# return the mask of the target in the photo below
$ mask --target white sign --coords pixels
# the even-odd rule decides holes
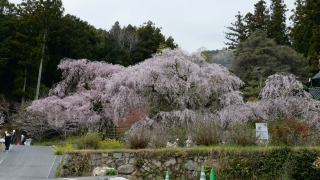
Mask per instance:
[[[269,139],[268,132],[267,123],[258,123],[254,124],[256,125],[256,137],[262,140],[267,140]]]

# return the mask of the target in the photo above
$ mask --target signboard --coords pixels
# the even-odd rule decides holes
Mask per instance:
[[[267,123],[258,123],[254,124],[256,125],[256,137],[261,140],[267,140],[269,139],[268,132]]]

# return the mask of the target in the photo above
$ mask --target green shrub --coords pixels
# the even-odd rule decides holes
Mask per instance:
[[[251,175],[250,172],[251,172],[251,168],[248,162],[244,159],[234,159],[231,163],[231,167],[232,168],[228,169],[230,177],[228,178],[234,179],[238,177],[241,177],[245,179],[249,179]]]
[[[90,133],[84,136],[85,137],[79,138],[74,140],[74,144],[76,145],[77,149],[99,149],[100,142],[100,138],[98,134],[94,133]]]
[[[57,147],[53,150],[53,154],[56,155],[63,155],[64,153],[64,151],[68,150],[72,150],[73,148],[71,144],[63,144],[65,145],[61,145],[55,146]]]
[[[257,171],[261,178],[270,179],[279,179],[279,177],[283,177],[292,167],[288,167],[288,164],[294,165],[292,163],[288,163],[288,162],[292,162],[292,154],[293,152],[291,148],[286,147],[282,147],[280,148],[276,148],[265,152],[264,156],[260,157],[260,162]]]
[[[292,160],[293,158],[292,165],[293,163],[292,172],[292,179],[300,179],[309,180],[320,179],[320,171],[314,168],[313,167],[312,165],[319,155],[319,152],[312,150],[304,149],[302,149],[292,154]]]
[[[142,167],[144,163],[143,159],[141,157],[137,157],[135,160],[134,164],[138,169],[142,168]]]
[[[113,139],[109,139],[111,140],[101,141],[100,144],[100,149],[121,149],[125,147],[124,144],[123,145],[120,141]]]
[[[116,169],[112,168],[108,169],[107,169],[105,173],[106,177],[107,176],[117,175],[118,173]]]
[[[320,170],[313,168],[312,164],[316,161],[319,155],[320,151],[311,149],[296,149],[289,147],[281,147],[279,148],[274,148],[262,150],[253,151],[249,150],[242,151],[236,150],[228,152],[225,161],[224,165],[219,167],[219,169],[216,173],[216,179],[233,179],[242,180],[253,179],[260,180],[274,179],[278,180],[283,179],[298,179],[311,180],[320,179]]]

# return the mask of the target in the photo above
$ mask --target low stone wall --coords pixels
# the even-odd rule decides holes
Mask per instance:
[[[63,157],[60,166],[60,177],[69,177],[92,176],[93,169],[97,167],[109,167],[117,169],[118,174],[131,180],[163,180],[167,171],[169,171],[170,180],[189,180],[200,179],[200,174],[201,166],[205,166],[206,174],[209,175],[210,168],[214,169],[216,179],[240,180],[255,179],[314,179],[314,177],[320,177],[320,168],[314,168],[312,164],[320,157],[320,147],[253,147],[227,148],[222,147],[206,148],[191,148],[171,148],[138,150],[96,151],[68,151]]]
[[[207,150],[188,150],[184,151],[172,149],[167,149],[163,150],[144,150],[104,151],[71,151],[66,153],[63,157],[61,163],[60,177],[92,176],[93,168],[106,166],[115,168],[118,172],[118,174],[129,179],[164,179],[166,171],[169,171],[170,179],[182,179],[186,180],[190,179],[199,179],[200,175],[201,166],[206,165],[213,167],[218,167],[221,157],[217,151]]]

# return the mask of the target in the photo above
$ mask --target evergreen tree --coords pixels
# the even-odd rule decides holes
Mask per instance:
[[[14,17],[14,4],[9,3],[8,0],[0,0],[0,76],[3,74],[7,63],[11,55],[10,40],[12,37],[12,31],[13,29],[11,23]]]
[[[150,21],[141,26],[138,28],[134,26],[130,25],[121,27],[119,22],[115,22],[109,31],[102,30],[98,30],[100,41],[98,46],[99,52],[99,59],[113,64],[119,64],[124,66],[128,66],[133,65],[151,57],[155,53],[164,48],[169,48],[173,49],[179,46],[174,42],[174,39],[170,36],[166,39],[164,35],[161,34],[161,28],[154,27],[154,23]]]
[[[29,0],[29,1],[18,4],[16,8],[16,11],[19,18],[14,22],[15,31],[14,32],[13,47],[18,50],[14,52],[14,56],[16,60],[14,70],[14,80],[13,84],[14,84],[12,95],[17,98],[21,98],[21,102],[23,103],[26,97],[30,99],[34,99],[35,92],[36,72],[33,60],[36,58],[33,50],[36,45],[36,36],[38,35],[35,30],[34,30],[36,26],[32,20],[32,14],[35,8],[33,2]],[[27,87],[27,79],[31,85]],[[32,85],[30,82],[34,82]]]
[[[269,10],[266,5],[266,2],[263,0],[259,0],[254,6],[254,13],[247,13],[244,19],[244,20],[246,23],[248,36],[249,36],[257,30],[260,30],[267,31],[270,17],[269,14]]]
[[[293,14],[290,18],[294,26],[290,28],[290,35],[292,43],[292,48],[298,52],[303,53],[305,57],[307,57],[308,51],[308,47],[309,41],[308,43],[307,37],[310,36],[309,33],[306,18],[305,16],[306,12],[305,1],[303,0],[296,0],[295,5],[296,7],[294,11],[293,9]]]
[[[237,19],[235,23],[231,23],[232,26],[226,27],[231,31],[225,33],[225,38],[232,42],[226,42],[225,44],[229,46],[229,49],[235,49],[238,43],[245,41],[249,36],[257,30],[260,30],[267,31],[270,17],[269,14],[269,10],[266,5],[266,3],[264,0],[260,0],[255,4],[254,5],[254,13],[249,12],[243,17],[240,13],[240,12],[235,16]]]
[[[165,41],[165,44],[167,48],[173,49],[179,47],[178,44],[177,45],[174,41],[174,37],[173,39],[170,35]]]
[[[108,32],[104,29],[98,28],[100,29],[97,29],[98,40],[96,50],[96,56],[97,56],[96,60],[101,61],[106,61],[105,59],[106,51],[107,53],[107,49],[108,43],[107,45]]]
[[[84,58],[92,60],[96,60],[97,56],[96,53],[101,36],[99,36],[98,31],[95,27],[77,17],[73,15],[67,14],[62,18],[61,23],[61,38],[60,46],[63,48],[59,48],[60,52],[60,58],[58,64],[61,59],[65,57],[75,59],[82,59]]]
[[[163,49],[169,48],[172,49],[179,47],[178,46],[175,42],[174,44],[174,40],[170,35],[169,38],[166,39],[165,43],[160,43],[158,49],[157,48],[157,53],[161,53]]]
[[[271,4],[270,9],[271,10],[270,21],[269,23],[267,33],[268,31],[268,37],[272,39],[274,39],[277,44],[286,45],[290,45],[289,40],[287,32],[286,19],[286,14],[285,14],[287,10],[283,0],[271,0]]]
[[[12,52],[11,41],[13,37],[13,22],[16,17],[15,15],[14,8],[14,4],[11,3],[7,0],[0,0],[0,88],[1,93],[3,93],[8,94],[9,88],[10,90],[11,84],[8,80],[12,77],[10,73],[10,67],[12,63]]]
[[[311,73],[317,73],[319,70],[318,64],[319,58],[319,51],[320,47],[319,43],[320,35],[319,37],[320,28],[319,23],[320,25],[320,2],[315,0],[296,0],[295,4],[296,8],[293,15],[289,18],[293,21],[293,26],[291,29],[290,35],[292,40],[292,47],[297,51],[304,54],[305,57],[308,57],[310,66]]]
[[[42,70],[44,65],[45,47],[49,47],[46,45],[49,38],[49,33],[54,30],[52,29],[57,29],[59,23],[63,15],[64,9],[62,6],[62,1],[60,0],[45,0],[47,1],[40,0],[36,5],[36,9],[34,15],[35,21],[39,24],[40,28],[40,37],[38,37],[38,38],[42,44],[41,53],[41,58],[39,68],[36,93],[35,98],[36,99],[38,99],[39,95],[41,80],[42,74]],[[50,55],[49,57],[47,52],[48,61],[49,59],[50,61]],[[43,39],[41,39],[41,36],[43,36]]]
[[[57,70],[57,66],[60,62],[62,58],[68,57],[69,58],[75,58],[79,59],[86,58],[91,60],[95,60],[99,58],[98,51],[98,44],[100,40],[100,37],[95,27],[92,26],[86,22],[75,16],[68,14],[61,18],[58,25],[48,33],[48,38],[51,38],[47,42],[48,51],[47,52],[50,58],[50,63],[47,63],[45,67],[44,77],[46,77],[41,81],[48,87],[52,87],[53,84],[58,83],[61,79],[61,71]]]
[[[246,31],[246,27],[243,21],[243,16],[242,16],[239,11],[238,14],[235,16],[237,20],[236,21],[235,23],[231,23],[232,26],[225,27],[230,30],[229,32],[225,32],[225,38],[232,42],[225,42],[225,46],[226,45],[230,46],[227,48],[231,49],[235,49],[238,43],[243,41],[247,38]]]
[[[64,11],[61,0],[49,0],[45,1],[27,0],[17,5],[16,9],[19,17],[15,23],[15,39],[13,42],[17,50],[15,56],[18,61],[16,70],[15,85],[16,85],[14,94],[18,96],[22,96],[22,101],[23,103],[26,95],[28,99],[38,98],[39,94],[42,71],[42,67],[46,66],[50,59],[48,53],[48,47],[47,45],[51,38],[55,38],[48,35],[59,25]]]
[[[144,23],[144,25],[139,27],[137,30],[139,37],[140,40],[134,53],[133,62],[135,64],[151,57],[152,54],[156,53],[161,43],[166,45],[166,40],[165,36],[161,33],[161,28],[157,28],[153,22],[149,21],[146,23]],[[171,41],[174,40],[170,38],[167,42],[170,48],[174,48],[178,46]],[[174,46],[175,47],[170,47],[170,46]]]
[[[247,84],[244,90],[244,98],[248,99],[251,97],[258,98],[258,93],[263,86],[263,83],[266,78],[271,75],[279,72],[283,72],[295,74],[302,82],[307,82],[307,80],[310,75],[308,69],[308,63],[307,59],[303,57],[303,55],[296,52],[288,46],[282,45],[277,45],[275,41],[267,37],[267,33],[260,30],[251,35],[246,41],[239,43],[234,53],[234,57],[231,70]]]
[[[310,23],[309,27],[309,31],[311,31],[311,35],[309,39],[308,59],[309,59],[310,66],[311,72],[315,73],[319,72],[320,49],[320,1],[314,0],[306,0],[306,4],[307,14],[306,20]]]
[[[111,43],[108,50],[107,55],[108,56],[107,61],[108,62],[116,64],[120,64],[126,66],[132,65],[132,54],[137,48],[140,39],[136,27],[129,24],[128,26],[123,26],[121,29],[119,22],[116,22],[109,31],[108,36],[110,44]]]
[[[309,45],[308,58],[310,64],[310,68],[311,72],[315,74],[319,72],[320,70],[319,65],[320,67],[320,25],[318,24],[319,25],[314,24],[312,30],[312,35],[309,41]]]

